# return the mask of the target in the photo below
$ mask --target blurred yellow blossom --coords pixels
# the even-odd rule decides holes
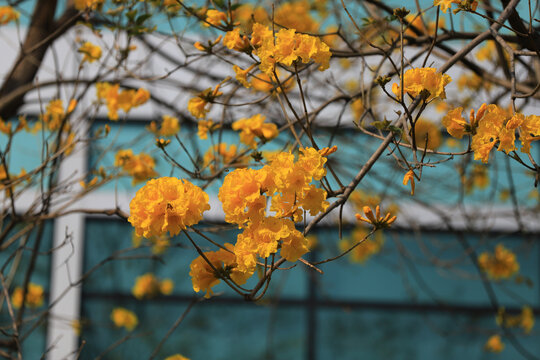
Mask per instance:
[[[161,281],[157,278],[151,273],[147,273],[137,277],[134,285],[132,289],[132,293],[138,300],[145,299],[149,299],[161,294],[166,295],[170,295],[174,286],[172,280],[168,279],[165,279]]]
[[[259,114],[257,114],[249,118],[243,118],[236,121],[232,124],[232,129],[236,131],[240,131],[240,141],[252,148],[258,147],[255,140],[255,136],[264,141],[268,141],[274,138],[278,135],[278,130],[276,125],[272,123],[265,123],[266,116]]]
[[[157,176],[159,174],[154,170],[155,166],[155,161],[151,156],[145,153],[141,153],[135,156],[130,148],[124,150],[119,150],[115,156],[115,166],[119,167],[134,179],[131,181],[136,184]]]
[[[110,317],[116,327],[125,327],[129,331],[133,331],[138,324],[138,319],[134,312],[131,311],[122,307],[117,307],[112,310]]]
[[[227,18],[226,14],[220,11],[213,9],[209,9],[206,13],[206,22],[203,22],[203,26],[208,27],[212,25],[214,26],[218,26],[222,25],[222,22],[227,22]]]
[[[493,280],[508,279],[519,271],[519,263],[517,262],[516,255],[510,250],[505,247],[501,244],[498,244],[495,248],[494,253],[484,252],[478,257],[478,263],[482,270],[486,272],[490,278],[495,279]]]
[[[4,25],[12,21],[19,19],[20,13],[12,7],[10,6],[0,6],[0,25]]]
[[[369,231],[364,227],[357,226],[352,232],[350,238],[343,238],[339,243],[339,247],[342,252],[347,251],[356,244],[359,244],[354,249],[349,252],[349,258],[351,262],[358,263],[364,263],[375,254],[379,253],[384,243],[384,237],[382,232],[377,232],[368,237]]]
[[[44,290],[42,286],[31,282],[28,285],[27,290],[26,297],[24,302],[26,307],[31,308],[37,308],[42,306],[44,302]],[[16,287],[13,292],[11,300],[13,307],[17,309],[21,307],[23,303],[23,297],[24,289],[21,287]]]
[[[101,47],[98,46],[88,41],[83,43],[81,47],[78,50],[79,53],[83,54],[83,58],[82,61],[83,62],[87,61],[91,63],[95,61],[100,59],[102,52]]]
[[[491,352],[497,353],[502,352],[504,348],[504,344],[501,339],[500,335],[496,334],[490,337],[485,344],[484,347],[486,351]]]
[[[181,355],[182,354],[175,354],[167,357],[165,360],[190,360],[190,359],[186,357]]]

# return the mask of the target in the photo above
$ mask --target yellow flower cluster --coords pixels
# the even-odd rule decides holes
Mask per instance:
[[[354,214],[358,221],[362,221],[369,224],[373,226],[377,229],[389,227],[394,223],[397,217],[389,212],[383,217],[381,216],[380,207],[381,206],[377,205],[375,215],[372,210],[369,206],[363,206],[363,210],[365,217],[359,214]]]
[[[441,11],[446,14],[447,10],[451,8],[452,4],[457,4],[458,6],[466,8],[475,11],[478,5],[478,1],[468,0],[434,0],[433,6],[440,6]],[[452,11],[455,13],[459,12],[459,8]]]
[[[487,273],[489,277],[495,280],[507,279],[519,271],[519,263],[517,262],[516,255],[510,250],[506,248],[501,244],[498,244],[495,248],[494,254],[487,252],[482,253],[478,258],[478,262],[481,269]]]
[[[106,103],[108,110],[108,117],[112,120],[118,120],[118,110],[122,110],[126,113],[130,111],[131,109],[144,104],[150,99],[150,93],[145,88],[139,88],[138,90],[130,89],[125,89],[121,91],[119,84],[111,84],[107,82],[99,82],[101,83],[96,83],[97,99]]]
[[[251,45],[256,49],[252,52],[260,58],[260,70],[271,76],[277,63],[286,66],[290,66],[296,61],[300,61],[306,63],[313,61],[319,64],[319,70],[323,71],[329,67],[329,62],[331,54],[328,46],[317,37],[296,33],[296,29],[281,29],[276,33],[274,38],[272,31],[266,26],[257,23],[253,25],[253,31],[251,37]]]
[[[74,5],[77,10],[79,10],[83,11],[87,9],[96,10],[97,8],[103,4],[104,0],[74,0]]]
[[[166,115],[162,115],[162,121],[159,127],[155,121],[152,121],[147,128],[148,130],[157,136],[161,136],[168,137],[173,136],[180,131],[180,126],[178,118],[172,116]]]
[[[236,75],[235,76],[236,80],[241,83],[244,87],[248,88],[252,87],[252,84],[247,81],[247,76],[250,71],[255,67],[255,64],[244,70],[239,67],[240,66],[234,65],[233,64],[233,69]]]
[[[146,239],[151,246],[151,250],[153,254],[163,254],[170,245],[170,238],[165,234],[157,236],[152,236]],[[145,239],[141,236],[138,236],[135,231],[132,236],[132,243],[134,247],[140,247],[143,243]]]
[[[432,150],[439,148],[442,142],[442,136],[439,127],[432,122],[421,118],[415,122],[414,127],[414,135],[416,146],[420,148],[424,148]],[[412,137],[412,128],[410,131]],[[404,139],[408,142],[407,138]]]
[[[221,127],[221,124],[217,123],[215,123],[211,120],[210,119],[208,120],[199,120],[198,125],[198,134],[197,132],[198,137],[202,140],[204,140],[208,138],[208,132],[212,133],[215,130]]]
[[[28,125],[27,121],[25,117],[25,116],[20,115],[22,116],[19,116],[17,125],[14,130],[12,127],[12,122],[10,121],[5,121],[0,116],[0,132],[4,133],[6,135],[12,135],[24,129],[26,131],[31,131]]]
[[[490,178],[488,170],[488,167],[482,164],[475,164],[472,168],[468,177],[465,177],[465,175],[462,175],[462,181],[464,184],[466,193],[469,194],[476,189],[483,189],[487,188],[490,182]]]
[[[88,41],[83,43],[81,47],[78,50],[78,52],[84,55],[82,61],[83,62],[87,61],[91,63],[101,58],[102,52],[101,47],[98,46]]]
[[[46,108],[46,112],[42,115],[42,119],[48,130],[53,131],[58,130],[62,124],[62,120],[65,118],[66,114],[64,108],[62,99],[55,99],[50,101]]]
[[[112,310],[110,317],[116,327],[125,327],[127,331],[132,331],[138,324],[138,319],[136,315],[131,311],[127,309],[121,307],[117,307]]]
[[[18,11],[16,11],[13,7],[9,6],[0,6],[0,25],[4,25],[10,22],[18,19],[20,15]]]
[[[14,190],[14,184],[21,183],[18,180],[28,175],[23,167],[18,175],[13,174],[9,174],[9,176],[5,166],[2,164],[0,164],[0,191],[5,190],[6,196],[10,196],[10,195]],[[9,178],[9,182],[7,179]]]
[[[199,93],[196,97],[192,98],[188,101],[188,110],[191,114],[197,118],[205,118],[207,113],[209,112],[209,109],[206,107],[208,103],[211,103],[214,99],[223,94],[219,91],[220,83],[213,89],[209,88]]]
[[[190,360],[189,358],[182,356],[184,355],[179,354],[176,354],[169,356],[164,360]]]
[[[115,156],[115,166],[120,168],[133,178],[132,183],[135,184],[145,181],[158,175],[154,169],[155,167],[155,161],[151,156],[145,153],[141,153],[135,156],[130,148],[124,150],[119,150]]]
[[[484,349],[489,352],[499,353],[503,351],[504,347],[504,344],[501,339],[500,335],[496,334],[490,337],[487,341],[484,346]]]
[[[491,87],[491,82],[485,81],[479,76],[474,73],[470,74],[462,74],[457,81],[458,91],[462,91],[466,88],[476,91],[480,91],[482,89],[489,90]]]
[[[44,291],[42,285],[35,284],[30,282],[28,284],[26,298],[24,302],[26,307],[33,308],[41,307],[44,302]],[[16,287],[13,292],[11,301],[14,308],[18,309],[22,306],[23,302],[23,297],[24,289],[21,287]]]
[[[496,321],[499,326],[512,327],[521,327],[525,334],[530,334],[534,326],[535,320],[533,311],[530,306],[523,306],[520,314],[516,315],[510,315],[506,313],[504,308],[500,308],[497,315]]]
[[[243,156],[238,158],[238,150],[236,145],[232,143],[229,147],[227,143],[219,143],[209,148],[204,155],[203,160],[203,164],[205,168],[208,167],[213,174],[220,164],[233,166],[238,167],[248,162],[247,158]],[[237,159],[232,163],[235,158]]]
[[[515,150],[516,131],[520,133],[521,148],[521,152],[530,154],[531,142],[540,139],[540,116],[534,115],[525,116],[520,113],[510,114],[505,110],[494,104],[487,105],[483,104],[479,109],[475,118],[474,110],[471,110],[469,123],[462,116],[463,107],[459,107],[448,112],[442,121],[443,125],[447,128],[448,133],[452,136],[459,139],[466,133],[472,134],[471,148],[474,152],[474,159],[487,163],[489,159],[489,154],[497,142],[499,142],[498,150],[508,153]]]
[[[408,70],[404,73],[403,80],[404,87],[403,91],[413,97],[417,97],[422,93],[428,95],[426,100],[431,100],[438,97],[442,99],[446,99],[445,86],[452,81],[450,75],[438,73],[436,68],[414,68]],[[399,99],[401,95],[401,90],[399,84],[394,83],[392,87],[392,91],[396,96]]]
[[[231,31],[227,32],[223,39],[223,43],[227,48],[232,49],[238,51],[249,51],[251,48],[249,40],[246,35],[241,35],[239,28],[236,28]]]
[[[350,238],[343,238],[339,243],[339,247],[342,252],[346,251],[356,244],[360,242],[349,254],[350,261],[354,263],[364,263],[375,254],[379,253],[384,243],[384,237],[383,233],[379,231],[369,238],[365,239],[369,233],[367,229],[363,227],[356,227],[353,231]]]
[[[274,155],[270,164],[260,169],[237,169],[227,175],[217,197],[222,203],[226,222],[237,224],[244,231],[238,235],[236,245],[227,245],[227,249],[204,254],[218,271],[213,270],[201,255],[192,262],[191,273],[194,291],[207,290],[206,296],[211,296],[210,288],[218,283],[220,279],[231,279],[241,286],[254,272],[258,258],[266,258],[280,250],[282,257],[291,262],[297,261],[301,256],[309,251],[307,239],[295,227],[295,222],[302,219],[304,211],[308,211],[312,216],[327,209],[326,192],[310,183],[314,180],[319,180],[327,174],[324,165],[326,160],[319,151],[312,148],[303,148],[300,153],[296,162],[293,154],[283,152]],[[270,214],[267,212],[267,204],[270,199]]]
[[[206,22],[203,22],[203,26],[208,27],[213,26],[217,26],[221,25],[222,22],[227,22],[227,18],[226,14],[218,10],[213,9],[209,9],[206,13]]]
[[[137,277],[134,285],[132,289],[132,293],[138,300],[145,299],[149,299],[161,294],[166,295],[171,295],[174,285],[171,279],[165,279],[161,281],[157,278],[151,273],[147,273]]]
[[[233,245],[227,243],[225,246],[226,249],[221,249],[204,253],[206,259],[201,256],[197,257],[190,265],[190,272],[189,274],[192,278],[193,288],[195,292],[206,291],[205,297],[208,298],[213,294],[211,288],[220,283],[220,278],[231,278],[235,283],[240,285],[244,284],[251,274],[239,271],[237,267],[235,254]]]
[[[310,14],[311,7],[309,2],[305,0],[300,1],[285,2],[275,10],[274,17],[274,22],[280,26],[291,29],[295,29],[299,32],[306,33],[316,33],[319,29],[319,24]]]
[[[166,232],[173,236],[177,234],[188,226],[196,224],[202,219],[202,213],[210,208],[208,203],[209,197],[203,190],[188,181],[171,177],[164,177],[150,180],[145,186],[138,190],[135,196],[130,203],[130,216],[128,220],[136,230],[137,235],[148,238],[152,236],[158,236]]]
[[[258,146],[254,138],[256,137],[264,141],[270,140],[278,136],[278,130],[276,125],[272,123],[265,123],[266,116],[259,114],[257,114],[249,118],[243,118],[236,121],[232,124],[232,129],[236,131],[240,131],[240,141],[245,144],[254,149]]]

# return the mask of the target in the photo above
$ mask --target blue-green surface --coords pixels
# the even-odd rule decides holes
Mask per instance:
[[[281,308],[244,303],[229,305],[225,304],[203,303],[197,305],[190,311],[185,319],[164,344],[157,358],[162,359],[177,352],[191,359],[214,359],[218,360],[239,359],[305,359],[305,338],[304,334],[305,312],[301,307]],[[146,359],[162,339],[178,317],[186,310],[187,303],[176,304],[171,302],[138,302],[132,299],[126,300],[89,299],[83,302],[82,315],[88,320],[81,337],[86,343],[80,359],[93,359],[106,350],[108,346],[125,338],[128,332],[122,328],[116,329],[110,319],[110,313],[114,307],[122,306],[135,312],[139,319],[139,326],[130,334],[133,338],[127,340],[105,356],[106,359]]]
[[[23,325],[19,327],[19,333],[25,337],[22,343],[22,351],[23,359],[39,359],[46,350],[46,338],[47,322],[42,317],[47,307],[48,300],[47,297],[50,281],[50,251],[52,247],[52,223],[48,222],[44,226],[43,235],[39,247],[34,270],[30,278],[30,282],[43,286],[45,293],[44,305],[36,309],[28,308],[25,309],[24,321]],[[1,266],[5,266],[3,273],[6,279],[10,279],[12,273],[13,275],[10,289],[12,293],[17,286],[22,286],[28,269],[33,249],[36,243],[36,226],[25,244],[22,244],[20,239],[14,242],[8,247],[0,252],[0,262]],[[5,300],[0,305],[0,327],[11,334],[12,330],[12,323]],[[9,234],[14,234],[24,228],[24,223],[14,228]],[[0,230],[6,226],[8,219],[4,219],[4,224],[0,225]],[[39,324],[36,329],[31,330],[38,320]],[[28,331],[31,331],[29,336],[26,337]],[[18,312],[15,308],[15,317]]]

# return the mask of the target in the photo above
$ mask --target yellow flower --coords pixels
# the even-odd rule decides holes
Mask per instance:
[[[125,150],[119,150],[115,156],[115,166],[120,167],[131,176],[133,177],[132,184],[136,184],[147,180],[158,175],[158,173],[154,170],[155,166],[155,161],[151,156],[145,153],[141,153],[135,156],[130,148]]]
[[[491,40],[485,42],[484,46],[481,47],[477,52],[475,56],[476,56],[477,60],[482,61],[489,60],[493,58],[497,54],[495,42]]]
[[[501,340],[501,339],[500,335],[495,334],[497,335],[492,335],[487,341],[484,346],[485,350],[489,352],[499,353],[503,351],[504,347],[504,343]]]
[[[440,146],[442,142],[442,138],[441,133],[438,126],[436,126],[433,122],[419,118],[414,125],[414,134],[415,138],[416,146],[420,148],[426,148],[432,150],[436,150]],[[411,130],[411,136],[412,134],[412,128]]]
[[[106,103],[108,110],[108,117],[114,121],[118,120],[118,110],[121,109],[127,113],[134,107],[138,107],[150,99],[150,94],[147,89],[140,88],[136,90],[131,89],[123,90],[119,93],[119,84],[112,84],[105,82],[103,83],[96,83],[96,91],[98,100],[103,101]]]
[[[535,320],[533,310],[528,306],[524,306],[521,313],[520,318],[520,325],[523,329],[525,333],[526,334],[530,334],[531,331],[534,326]]]
[[[26,298],[24,302],[26,307],[31,308],[37,308],[42,306],[44,302],[44,291],[42,285],[35,284],[30,282],[28,284]],[[12,295],[12,299],[11,299],[13,307],[17,309],[21,307],[23,303],[23,297],[24,289],[21,287],[16,287]]]
[[[82,332],[83,327],[83,323],[82,321],[78,319],[75,319],[71,321],[71,326],[74,332],[77,336],[80,336]]]
[[[227,32],[223,39],[223,43],[227,48],[232,49],[238,51],[246,51],[251,48],[249,40],[246,35],[240,35],[240,31],[239,27]]]
[[[540,116],[534,115],[528,115],[524,120],[520,128],[520,138],[522,145],[521,152],[529,154],[532,141],[540,140]]]
[[[145,186],[138,190],[130,205],[131,216],[127,219],[134,227],[138,235],[143,236],[147,238],[151,236],[160,235],[168,231],[172,237],[188,226],[196,224],[202,219],[202,213],[211,208],[208,204],[209,196],[201,189],[188,181],[171,177],[163,177],[156,179],[150,180]]]
[[[272,92],[275,88],[278,93],[282,93],[282,88],[287,92],[292,89],[295,83],[292,77],[286,80],[285,78],[281,78],[279,69],[276,69],[276,72],[280,81],[281,85],[280,87],[274,75],[269,76],[264,73],[260,73],[252,76],[251,80],[251,84],[254,90],[264,92]]]
[[[200,256],[193,260],[190,266],[190,275],[192,279],[193,288],[195,292],[206,291],[205,298],[210,298],[213,293],[212,287],[220,283],[220,279],[232,279],[236,284],[240,285],[244,284],[254,271],[241,271],[237,269],[236,258],[233,245],[226,243],[225,247],[229,250],[221,249],[217,251],[204,253],[206,259]],[[217,270],[216,272],[213,268]]]
[[[409,182],[410,180],[411,184],[411,195],[414,195],[415,187],[415,181],[414,174],[413,170],[409,170],[404,176],[403,181],[403,185],[405,185],[406,186]]]
[[[298,34],[295,29],[280,29],[273,37],[271,31],[265,27],[254,24],[251,43],[255,48],[254,54],[258,56],[261,63],[259,67],[261,71],[267,74],[268,76],[272,76],[276,63],[281,63],[282,65],[289,66],[295,61],[300,60],[304,63],[313,61],[319,64],[319,70],[323,71],[329,67],[329,61],[331,54],[328,46],[319,38],[304,34]]]
[[[281,255],[287,260],[293,262],[309,251],[305,237],[297,230],[295,229],[293,221],[285,218],[265,217],[261,221],[252,223],[246,227],[243,233],[238,236],[237,243],[235,247],[235,253],[237,257],[238,266],[239,270],[250,272],[254,271],[252,259],[253,256],[259,256],[265,258],[277,252],[278,247],[281,243]],[[237,246],[240,251],[236,251]],[[248,252],[244,251],[249,248]],[[245,259],[246,255],[249,258]]]
[[[46,108],[45,114],[43,114],[42,118],[48,129],[52,131],[58,130],[62,124],[62,120],[63,120],[65,116],[65,112],[63,106],[63,101],[60,99],[56,99],[50,101]]]
[[[217,26],[221,25],[221,22],[227,22],[227,18],[226,14],[220,11],[213,9],[211,9],[206,12],[206,22],[203,23],[203,26],[208,27],[210,27],[210,25]]]
[[[162,121],[160,129],[157,131],[156,135],[164,136],[166,137],[173,136],[179,132],[180,131],[180,127],[178,118],[171,116],[167,115],[163,115],[162,117]]]
[[[487,188],[490,182],[489,172],[487,167],[481,164],[475,164],[472,168],[470,175],[466,180],[465,185],[465,190],[467,194],[471,193],[475,189],[483,189]]]
[[[180,354],[175,354],[170,356],[169,356],[164,360],[190,360],[189,358],[185,357]]]
[[[209,138],[208,137],[208,131],[212,132],[212,131],[221,127],[221,124],[217,124],[215,123],[211,120],[199,120],[198,125],[198,137],[202,140]]]
[[[150,99],[150,95],[149,91],[143,88],[139,88],[135,93],[132,98],[132,99],[131,107],[137,107],[144,104],[145,103]]]
[[[116,327],[125,327],[127,331],[132,331],[138,324],[138,319],[134,312],[127,309],[121,307],[117,307],[112,310],[110,317]]]
[[[493,104],[481,107],[476,117],[476,134],[472,136],[471,148],[474,152],[474,160],[482,160],[482,162],[487,163],[489,159],[489,154],[496,143],[505,121],[508,117],[507,111]]]
[[[85,42],[78,50],[78,52],[83,54],[84,55],[82,61],[83,62],[87,61],[91,63],[97,60],[99,60],[102,54],[102,51],[100,47],[90,42]]]
[[[132,293],[138,300],[145,299],[149,299],[161,294],[166,295],[170,295],[174,286],[172,280],[168,279],[161,281],[157,278],[151,273],[147,273],[137,277],[134,285],[132,289]]]
[[[198,96],[197,97],[191,98],[188,102],[188,110],[191,114],[197,118],[204,118],[208,112],[209,110],[205,108],[208,103],[206,100]]]
[[[437,69],[433,68],[415,68],[407,70],[404,74],[404,93],[407,93],[413,97],[419,96],[421,92],[427,91],[429,95],[426,100],[431,100],[438,97],[442,99],[446,99],[445,86],[452,81],[451,77],[446,74],[437,73]],[[398,98],[401,96],[399,84],[394,83],[392,90]]]
[[[461,114],[463,110],[462,106],[449,111],[443,118],[442,123],[446,128],[448,133],[452,136],[456,138],[461,139],[466,132],[470,132],[471,128],[470,126]]]
[[[153,254],[163,254],[170,245],[170,238],[165,234],[158,236],[152,236],[146,239],[152,246],[151,250]],[[132,237],[132,243],[134,248],[140,247],[143,242],[144,238],[142,236],[138,236],[134,231]]]
[[[261,190],[268,187],[269,175],[268,168],[257,170],[248,168],[246,169],[237,169],[226,175],[218,194],[218,197],[222,204],[225,215],[225,221],[230,223],[243,224],[249,220],[255,220],[263,217],[266,207],[266,198],[261,192]]]
[[[268,141],[278,136],[278,130],[276,125],[271,123],[264,123],[266,117],[260,114],[257,114],[249,118],[243,118],[234,122],[232,125],[232,129],[236,131],[241,130],[240,137],[240,141],[245,144],[254,149],[257,147],[255,136],[264,141]]]
[[[465,7],[466,6],[470,7],[471,10],[474,11],[476,10],[478,3],[477,1],[467,0],[434,0],[433,6],[440,6],[442,12],[446,14],[447,10],[451,8],[452,4],[457,4]],[[460,10],[457,9],[452,12],[456,13]]]
[[[489,277],[495,280],[507,279],[519,271],[519,263],[517,262],[516,255],[510,250],[506,248],[501,244],[498,244],[495,248],[495,250],[493,254],[486,252],[479,255],[478,262],[480,267],[487,273]]]
[[[390,227],[392,223],[396,220],[396,216],[393,216],[388,212],[383,219],[380,213],[380,208],[378,204],[376,207],[376,214],[374,215],[371,208],[368,206],[364,206],[363,211],[366,217],[364,217],[359,214],[354,215],[359,221],[363,221],[374,226],[376,229]]]
[[[361,98],[358,98],[351,102],[351,109],[353,113],[353,117],[355,121],[359,121],[363,114],[365,109]]]
[[[319,25],[315,19],[310,14],[311,7],[309,2],[305,0],[297,1],[286,2],[275,9],[274,18],[275,23],[286,28],[292,29],[296,29],[296,31],[306,33],[316,33],[319,29]]]
[[[236,80],[240,82],[244,87],[249,88],[252,86],[247,80],[247,75],[255,66],[255,64],[247,68],[248,69],[243,70],[239,67],[237,65],[233,65],[233,69],[236,74]]]
[[[246,163],[250,160],[243,157],[239,157],[233,165],[232,162],[238,155],[237,152],[237,147],[234,143],[229,146],[225,143],[219,143],[209,148],[203,157],[203,166],[206,167],[208,166],[211,172],[214,173],[216,169],[218,164],[229,165],[237,167],[244,163]]]
[[[382,232],[378,232],[367,239],[366,237],[369,233],[367,229],[363,227],[356,227],[353,231],[350,238],[343,238],[339,243],[339,247],[342,252],[346,251],[359,242],[362,242],[352,250],[349,254],[350,261],[356,263],[364,263],[375,254],[379,253],[384,243],[384,237]]]
[[[534,326],[535,319],[533,311],[530,306],[523,306],[520,314],[516,315],[511,315],[506,313],[504,308],[499,308],[496,320],[497,325],[507,327],[521,327],[525,334],[529,334]]]
[[[0,9],[0,25],[4,25],[12,21],[19,19],[20,13],[10,6],[1,6]]]

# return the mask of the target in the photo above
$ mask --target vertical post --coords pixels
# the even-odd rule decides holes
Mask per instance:
[[[84,228],[84,214],[71,214],[55,219],[54,227],[53,250],[51,264],[51,279],[49,303],[51,305],[48,325],[47,338],[48,360],[65,359],[75,359],[79,345],[79,340],[72,324],[80,318],[81,286],[72,286],[73,283],[79,280],[82,274],[83,264]],[[70,156],[63,160],[59,174],[59,182],[69,180],[73,182],[73,178],[82,177],[86,172],[88,149],[85,143],[78,143]],[[87,132],[87,124],[82,120],[78,123],[82,125],[78,134],[84,136]],[[83,201],[72,205],[76,207],[83,206]],[[74,188],[74,192],[78,190]]]

